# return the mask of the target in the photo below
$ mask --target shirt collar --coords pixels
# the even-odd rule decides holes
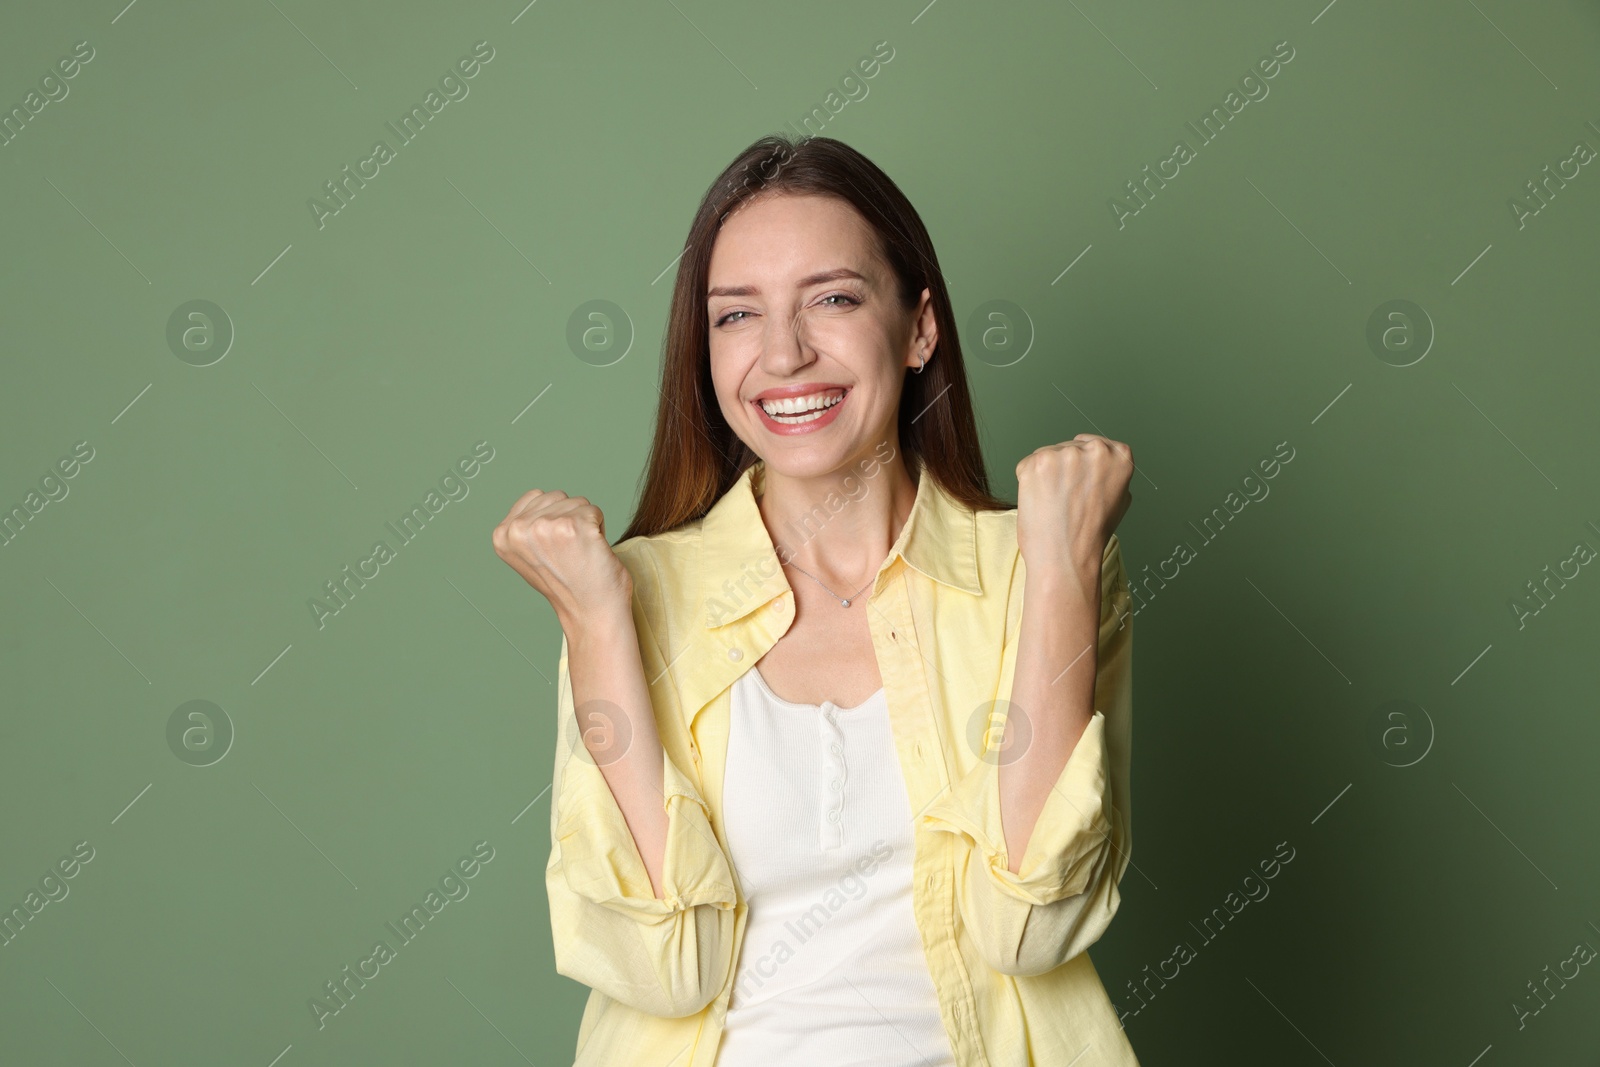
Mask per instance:
[[[704,602],[704,626],[709,629],[736,622],[781,594],[791,590],[756,501],[764,476],[764,461],[757,461],[743,472],[734,485],[715,503],[702,521],[698,587]],[[871,591],[879,591],[895,557],[931,579],[976,596],[982,593],[978,574],[975,512],[945,491],[924,469],[919,477],[912,510],[878,572]]]

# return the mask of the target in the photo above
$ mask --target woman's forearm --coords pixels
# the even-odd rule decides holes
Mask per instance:
[[[1056,569],[1027,570],[1024,582],[1024,598],[1011,696],[998,770],[1001,816],[1011,872],[1018,873],[1033,828],[1059,776],[1093,714],[1100,607],[1100,560]]]
[[[572,759],[590,758],[599,768],[629,827],[656,896],[661,896],[662,874],[668,826],[663,787],[664,758],[631,610],[625,604],[620,611],[566,627],[569,677],[577,724],[585,750],[573,752]]]

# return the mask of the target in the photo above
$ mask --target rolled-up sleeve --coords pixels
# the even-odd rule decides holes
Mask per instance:
[[[1081,954],[1105,932],[1121,901],[1118,885],[1130,859],[1131,839],[1127,784],[1131,719],[1131,612],[1127,606],[1127,582],[1119,545],[1114,534],[1103,558],[1094,712],[1046,799],[1030,835],[1018,870],[1012,873],[1001,820],[998,762],[992,757],[980,759],[919,819],[924,827],[955,835],[955,890],[961,917],[987,962],[998,972],[1019,976],[1042,974]],[[1014,668],[1015,640],[1007,641],[1001,678],[1010,679]]]
[[[669,1017],[689,1016],[703,1009],[721,989],[730,969],[736,899],[730,864],[711,827],[707,805],[694,783],[663,750],[663,803],[668,825],[660,898],[656,896],[634,838],[604,776],[579,737],[571,692],[566,641],[563,637],[558,676],[558,726],[552,794],[552,845],[546,876],[557,971],[647,1014]]]

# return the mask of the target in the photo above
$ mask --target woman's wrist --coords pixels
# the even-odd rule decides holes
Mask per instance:
[[[1036,592],[1053,592],[1065,595],[1080,593],[1095,604],[1099,604],[1103,549],[1091,555],[1088,551],[1073,553],[1063,552],[1037,562],[1024,559],[1026,567],[1026,584]]]
[[[630,600],[599,605],[590,605],[577,612],[571,612],[559,617],[560,625],[568,640],[569,652],[578,646],[615,641],[624,636],[633,636],[634,623]]]

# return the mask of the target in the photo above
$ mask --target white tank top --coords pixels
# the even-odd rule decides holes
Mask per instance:
[[[891,732],[884,689],[854,708],[794,703],[778,698],[754,666],[733,684],[724,788],[724,813],[729,847],[749,908],[735,984],[715,1065],[721,1067],[955,1067],[912,908],[913,831],[909,803]]]

